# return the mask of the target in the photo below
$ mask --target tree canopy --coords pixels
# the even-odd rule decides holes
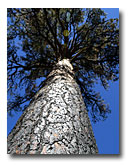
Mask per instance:
[[[87,109],[91,114],[94,122],[106,119],[107,115],[110,111],[109,107],[104,101],[98,92],[94,90],[95,83],[100,80],[104,88],[107,89],[110,80],[115,81],[119,79],[119,26],[118,19],[107,19],[107,14],[99,8],[80,9],[74,8],[43,8],[8,8],[7,12],[8,16],[7,22],[8,20],[7,38],[8,44],[7,48],[8,54],[7,58],[8,62],[8,112],[11,116],[12,111],[23,111],[28,105],[33,98],[35,94],[43,85],[45,79],[58,61],[65,58],[69,59],[73,66],[76,80],[80,87]]]

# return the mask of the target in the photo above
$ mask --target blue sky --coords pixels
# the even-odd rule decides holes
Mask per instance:
[[[108,91],[104,90],[100,85],[97,85],[96,89],[100,91],[101,94],[107,103],[109,104],[110,108],[112,111],[108,118],[103,122],[99,122],[96,124],[92,124],[93,129],[100,154],[119,154],[119,81],[112,83],[110,83],[110,87]],[[103,9],[107,14],[108,12],[108,18],[119,18],[119,9],[117,8],[105,8]]]
[[[101,121],[95,124],[92,123],[92,125],[94,133],[100,154],[119,154],[119,81],[112,83],[110,83],[110,87],[107,91],[103,89],[103,88],[100,84],[96,85],[96,91],[100,92],[102,96],[109,105],[111,110],[112,110],[111,114],[109,114],[107,119],[103,122]],[[11,131],[15,124],[17,120],[18,120],[22,113],[20,112],[15,113],[14,111],[14,116],[12,117],[7,116],[7,134]],[[119,9],[117,8],[103,8],[104,11],[108,14],[107,17],[110,18],[119,18]]]

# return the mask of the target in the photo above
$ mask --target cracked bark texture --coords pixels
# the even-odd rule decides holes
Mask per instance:
[[[72,65],[70,63],[68,59],[64,59],[57,63],[52,71],[48,76],[45,82],[44,87],[40,89],[28,107],[17,122],[11,133],[8,135],[7,142],[8,148],[7,150],[8,154],[94,154],[98,153],[98,151],[91,125],[81,93],[79,87],[74,78],[74,74]]]

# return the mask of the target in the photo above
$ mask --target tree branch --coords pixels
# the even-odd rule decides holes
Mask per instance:
[[[45,18],[50,31],[53,36],[55,41],[56,41],[59,48],[60,53],[62,53],[61,46],[61,45],[58,40],[57,37],[53,31],[53,30],[48,20],[46,8],[45,10],[44,8]]]

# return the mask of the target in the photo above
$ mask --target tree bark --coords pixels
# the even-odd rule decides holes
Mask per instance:
[[[74,78],[74,74],[72,65],[70,64],[69,60],[64,59],[58,62],[52,71],[48,76],[43,87],[39,91],[34,98],[28,107],[17,122],[11,133],[9,134],[7,139],[8,143],[7,142],[8,148],[8,154],[97,154],[98,150],[92,129],[91,125],[81,93],[79,87]]]

